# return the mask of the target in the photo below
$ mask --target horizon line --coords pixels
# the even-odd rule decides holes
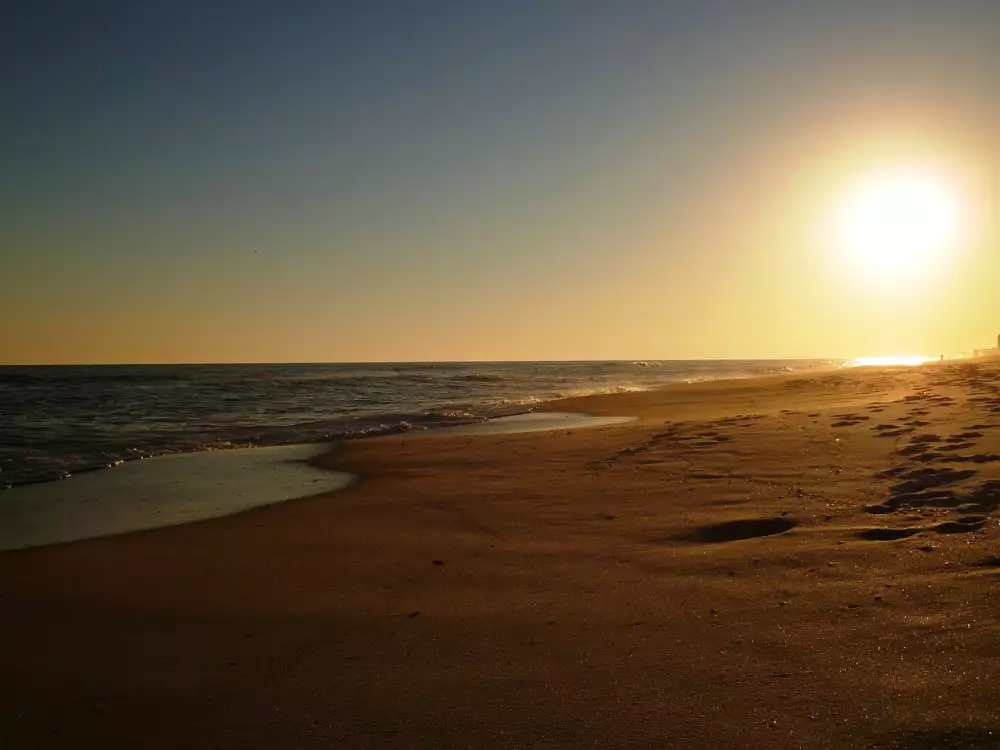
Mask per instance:
[[[452,359],[430,360],[357,360],[313,361],[232,361],[134,362],[64,362],[42,363],[0,363],[0,367],[140,367],[181,366],[246,366],[269,365],[425,365],[448,364],[534,364],[585,363],[678,362],[747,361],[774,362],[803,361],[852,361],[858,357],[815,357],[705,357],[683,358],[656,358],[642,357],[582,359],[554,359],[468,360]]]

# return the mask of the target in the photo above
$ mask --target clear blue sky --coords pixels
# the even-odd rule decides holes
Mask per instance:
[[[872,310],[837,291],[805,227],[816,206],[795,203],[848,163],[932,156],[962,167],[978,206],[995,201],[1000,123],[1000,3],[994,0],[785,2],[760,0],[335,2],[331,1],[7,2],[0,21],[4,84],[0,189],[0,363],[63,362],[276,361],[843,356],[899,350],[984,347],[1000,321],[996,226],[985,208],[976,245],[964,257],[963,314],[889,320],[878,338],[864,322]]]

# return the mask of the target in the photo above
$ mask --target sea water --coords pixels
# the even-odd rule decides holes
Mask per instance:
[[[90,470],[117,467],[132,460],[184,452],[317,442],[487,422],[499,417],[531,412],[540,402],[567,396],[651,389],[671,383],[747,377],[780,372],[817,370],[843,364],[828,360],[717,360],[709,361],[629,361],[517,363],[274,364],[0,367],[0,488],[64,479]]]

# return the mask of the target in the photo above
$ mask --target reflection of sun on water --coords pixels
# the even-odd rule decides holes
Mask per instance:
[[[863,357],[855,359],[851,364],[855,367],[870,366],[916,366],[933,360],[932,358],[921,356],[904,355],[904,356],[891,356],[869,357]]]
[[[957,245],[962,226],[960,203],[956,189],[946,181],[930,173],[912,170],[897,170],[877,174],[864,180],[848,193],[835,213],[833,231],[837,251],[848,255],[856,268],[873,275],[897,277],[932,271],[937,262]]]

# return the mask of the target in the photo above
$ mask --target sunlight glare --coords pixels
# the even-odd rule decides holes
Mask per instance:
[[[961,226],[960,202],[954,186],[933,174],[916,171],[882,172],[865,180],[847,194],[834,218],[838,250],[851,256],[855,264],[866,271],[879,274],[905,274],[930,271],[936,262],[956,245]]]
[[[863,367],[872,366],[876,367],[899,366],[917,366],[932,361],[931,357],[908,355],[891,355],[889,356],[863,357],[855,359],[851,365],[855,367]]]

